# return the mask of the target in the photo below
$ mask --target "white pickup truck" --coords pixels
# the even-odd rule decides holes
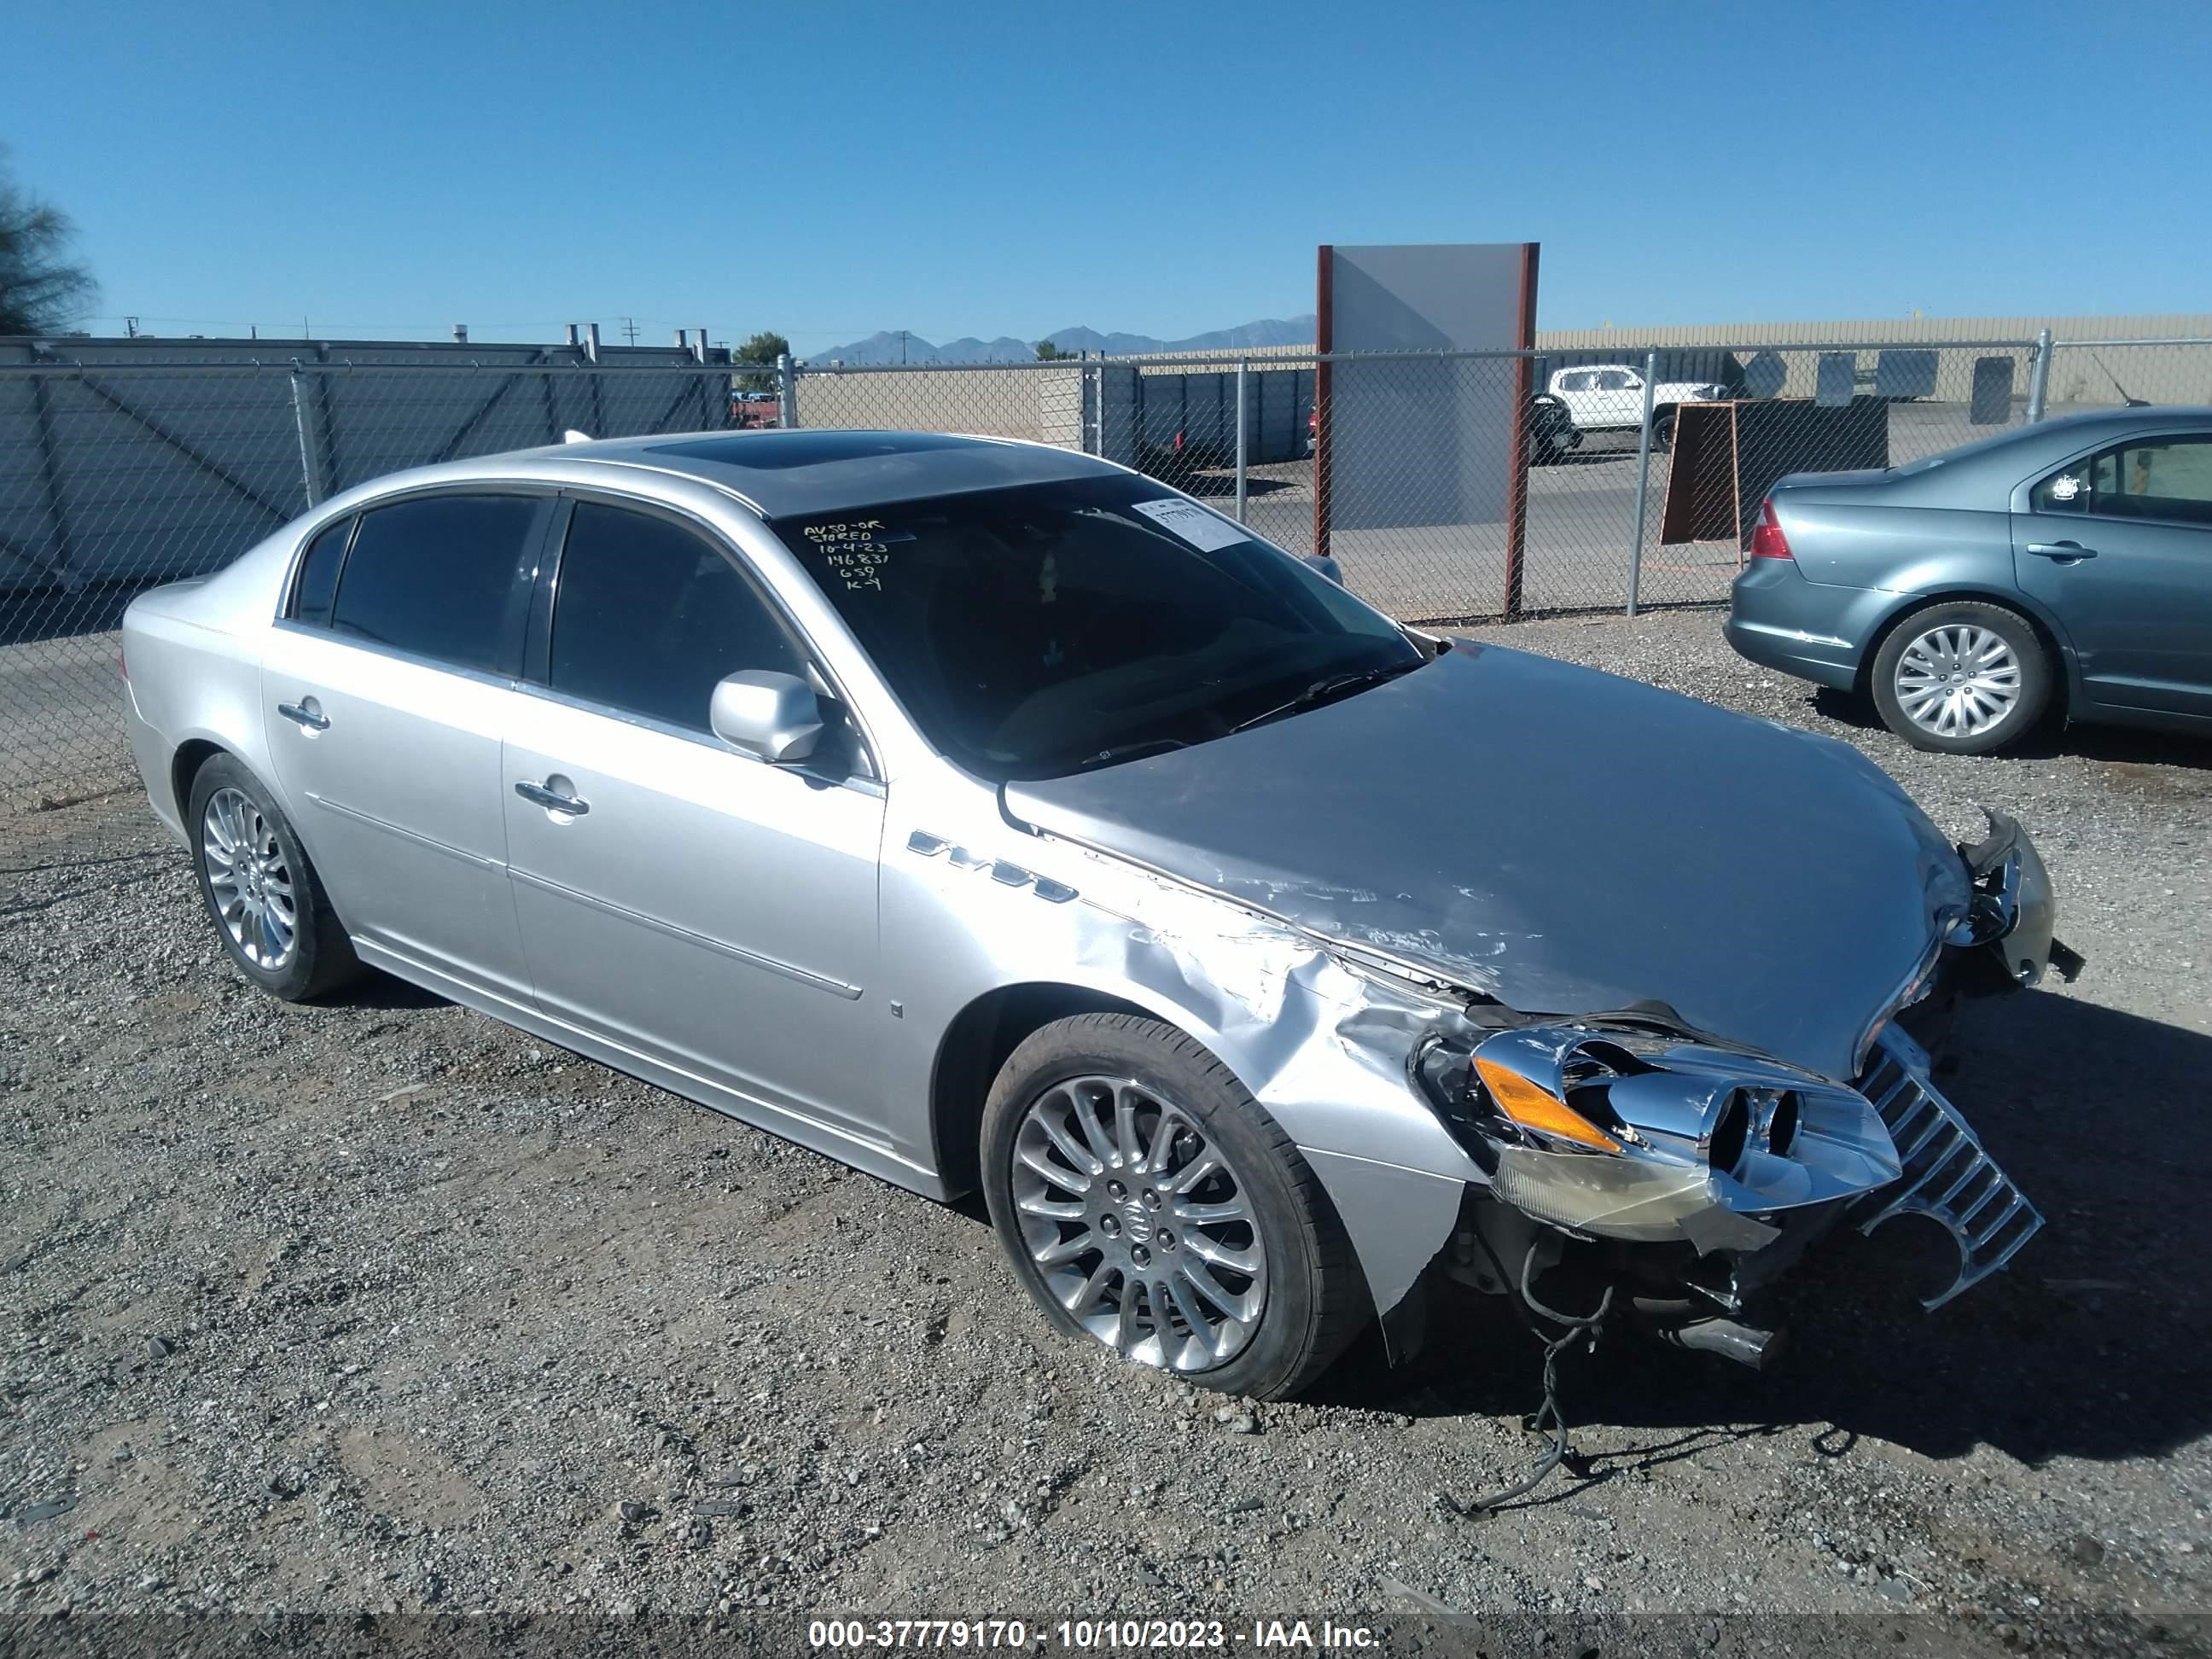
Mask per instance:
[[[1565,407],[1578,433],[1638,429],[1641,426],[1645,383],[1641,369],[1621,364],[1598,364],[1562,368],[1551,374],[1548,390]],[[1653,445],[1664,449],[1672,441],[1675,408],[1682,404],[1726,399],[1730,394],[1725,386],[1708,382],[1659,381],[1652,387]]]

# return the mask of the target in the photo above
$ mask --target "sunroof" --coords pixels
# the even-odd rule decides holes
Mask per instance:
[[[779,471],[884,456],[971,447],[975,441],[941,434],[809,429],[732,434],[651,447],[653,451],[742,468]]]

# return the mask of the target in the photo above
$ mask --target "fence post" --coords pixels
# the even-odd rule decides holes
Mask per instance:
[[[2036,357],[2032,373],[2025,423],[2033,424],[2041,422],[2045,417],[2049,372],[2052,349],[2051,331],[2046,326],[2039,331],[2036,344]]]
[[[1629,558],[1626,615],[1632,617],[1638,614],[1640,585],[1641,558],[1647,521],[1649,467],[1653,432],[1654,400],[1658,353],[1654,349],[1645,353],[1638,453],[1638,477],[1635,530]]]
[[[785,429],[796,428],[799,423],[795,380],[791,356],[787,353],[779,355],[775,362],[779,408],[779,425]]]
[[[40,445],[41,481],[53,530],[53,556],[46,567],[60,580],[64,591],[74,594],[82,584],[74,569],[73,538],[47,382],[43,376],[33,374],[31,383]]]
[[[1235,429],[1235,483],[1236,519],[1241,525],[1247,521],[1247,505],[1248,414],[1247,410],[1248,361],[1239,359],[1236,377],[1237,409]]]
[[[319,505],[324,495],[318,462],[318,447],[313,440],[313,418],[303,393],[301,372],[295,368],[290,374],[290,393],[295,417],[307,504],[310,508]]]

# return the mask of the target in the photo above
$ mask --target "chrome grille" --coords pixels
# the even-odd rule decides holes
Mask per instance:
[[[1900,1214],[1919,1214],[1936,1221],[1951,1234],[1961,1255],[1959,1274],[1950,1286],[1923,1304],[1933,1310],[2003,1267],[2043,1225],[2043,1218],[1984,1150],[1973,1131],[1929,1079],[1929,1056],[1902,1033],[1893,1030],[1881,1036],[1873,1063],[1857,1085],[1889,1129],[1903,1168],[1899,1182],[1861,1200],[1853,1212],[1863,1235]]]

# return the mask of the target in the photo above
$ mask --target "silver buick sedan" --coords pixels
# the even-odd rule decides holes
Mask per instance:
[[[313,999],[370,965],[934,1199],[981,1188],[1014,1273],[1060,1331],[1231,1392],[1274,1396],[1307,1385],[1373,1320],[1402,1355],[1432,1287],[1456,1279],[1547,1319],[1559,1302],[1623,1288],[1671,1340],[1758,1363],[1771,1349],[1761,1292],[1826,1230],[1917,1214],[1951,1241],[1939,1302],[2005,1264],[2041,1222],[1930,1079],[1929,1052],[1957,996],[2010,990],[2077,960],[2053,940],[2051,889],[2028,838],[2000,814],[1980,844],[1954,848],[1886,775],[1845,745],[1543,658],[1409,631],[1231,520],[1129,470],[1042,445],[908,433],[774,431],[579,443],[392,475],[329,501],[213,576],[143,594],[125,618],[131,734],[155,813],[192,851],[207,910],[240,971],[278,997]]]

